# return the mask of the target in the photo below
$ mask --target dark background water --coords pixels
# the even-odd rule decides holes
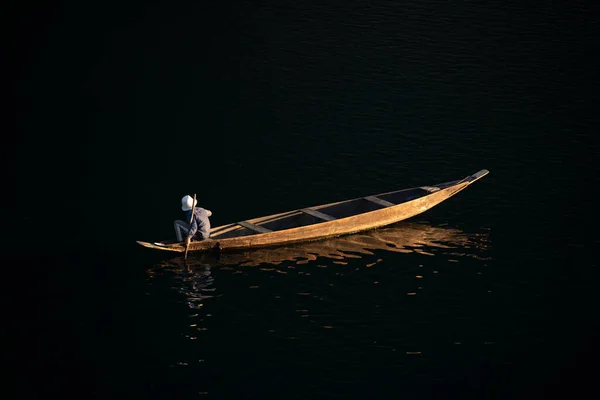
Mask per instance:
[[[544,397],[559,391],[568,396],[591,388],[597,337],[594,246],[599,244],[593,221],[597,119],[597,26],[589,6],[548,4],[534,8],[497,2],[482,5],[465,2],[331,2],[323,4],[248,1],[223,4],[66,2],[50,7],[32,7],[14,16],[20,27],[14,34],[17,139],[9,171],[15,182],[14,200],[4,217],[18,227],[17,242],[7,251],[6,262],[19,266],[20,280],[31,274],[40,296],[15,295],[15,306],[26,303],[26,310],[15,312],[32,337],[19,359],[40,383],[27,388],[79,398],[244,398],[483,397],[487,398]],[[172,236],[172,220],[180,217],[179,200],[185,194],[197,193],[200,204],[214,211],[213,225],[374,193],[462,178],[485,167],[492,172],[472,187],[416,219],[431,240],[410,236],[409,224],[396,226],[402,252],[377,247],[368,254],[276,263],[272,251],[248,256],[252,265],[242,266],[239,259],[211,260],[195,258],[190,272],[177,259],[137,247],[135,240],[158,240]]]

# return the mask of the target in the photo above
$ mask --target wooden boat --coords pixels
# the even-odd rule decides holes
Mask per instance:
[[[290,211],[228,224],[213,228],[209,239],[202,241],[192,241],[189,246],[189,251],[227,251],[257,248],[308,241],[360,232],[385,226],[404,220],[424,212],[452,196],[490,172],[484,169],[461,180],[456,180],[430,186],[424,186],[406,189]],[[185,252],[185,244],[174,240],[153,243],[138,241],[140,245],[154,249],[176,252]]]

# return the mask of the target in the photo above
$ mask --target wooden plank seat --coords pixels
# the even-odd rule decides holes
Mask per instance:
[[[364,199],[386,207],[394,206],[395,204],[379,198],[375,196],[366,196],[368,197],[364,197]]]
[[[259,233],[264,233],[273,232],[270,230],[265,228],[251,223],[247,221],[238,221],[237,224],[253,231]]]
[[[304,209],[299,210],[305,213],[320,219],[328,221],[335,220],[336,218],[330,215],[323,213],[319,211],[308,208],[304,208]]]

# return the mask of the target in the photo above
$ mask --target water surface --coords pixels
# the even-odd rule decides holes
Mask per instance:
[[[593,381],[586,362],[594,359],[596,330],[595,293],[597,230],[592,222],[595,203],[590,191],[598,181],[596,156],[597,52],[591,41],[598,29],[587,8],[549,4],[530,9],[525,5],[494,2],[485,4],[432,2],[359,2],[312,5],[284,2],[245,2],[219,5],[123,4],[68,2],[35,16],[21,46],[24,63],[17,76],[19,144],[15,149],[16,209],[5,213],[18,226],[19,238],[41,237],[48,240],[17,240],[10,265],[20,266],[44,285],[40,302],[21,315],[30,322],[40,304],[45,306],[43,328],[34,323],[42,349],[25,358],[30,366],[43,363],[40,391],[79,398],[449,398],[535,398],[582,393]],[[156,241],[173,236],[172,221],[181,217],[179,202],[183,195],[197,193],[200,205],[212,210],[215,225],[382,192],[464,178],[485,167],[491,174],[418,218],[378,231],[299,246],[228,255],[218,259],[191,257],[189,268],[176,256],[140,248],[134,240]],[[41,235],[33,228],[43,223]]]

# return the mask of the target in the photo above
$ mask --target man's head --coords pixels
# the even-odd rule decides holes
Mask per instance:
[[[181,207],[183,211],[188,211],[190,210],[197,205],[197,201],[194,202],[194,200],[191,196],[187,195],[181,199]]]

